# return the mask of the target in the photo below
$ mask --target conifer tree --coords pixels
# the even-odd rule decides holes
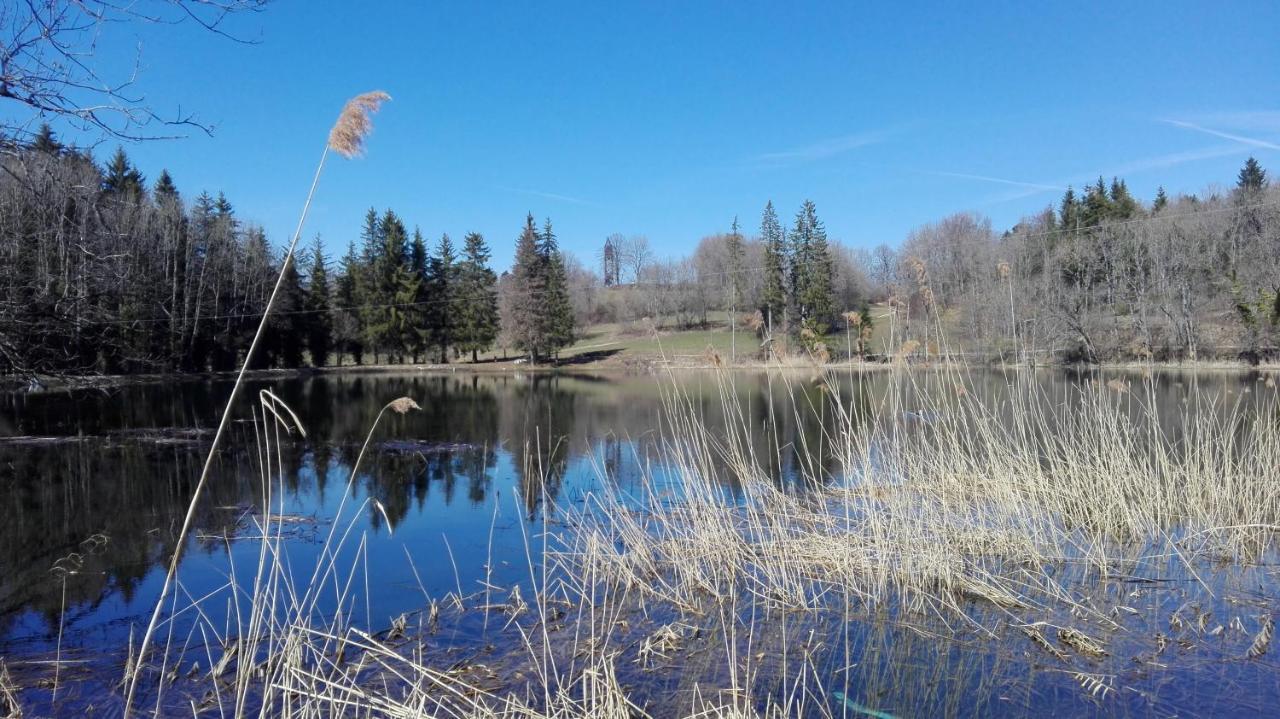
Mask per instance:
[[[785,327],[785,309],[787,305],[786,288],[786,261],[782,230],[775,211],[770,200],[763,213],[761,223],[761,239],[764,245],[764,284],[762,293],[760,310],[766,324],[771,330],[775,325]]]
[[[451,240],[447,234],[443,234],[437,246],[436,253],[428,261],[427,281],[428,291],[431,298],[429,327],[431,335],[431,344],[437,349],[440,364],[449,362],[449,349],[453,346],[456,321],[456,258]]]
[[[428,351],[431,338],[432,307],[430,298],[429,277],[430,256],[420,229],[415,227],[409,254],[409,268],[417,286],[413,303],[408,313],[411,318],[408,336],[412,358],[415,363]]]
[[[1255,158],[1251,156],[1239,172],[1237,178],[1237,195],[1254,197],[1264,189],[1267,184],[1266,173]]]
[[[270,320],[273,330],[268,345],[273,351],[264,354],[268,357],[265,365],[288,368],[297,368],[302,366],[308,331],[306,310],[307,296],[297,269],[296,259],[286,257],[281,292]]]
[[[328,364],[332,349],[332,322],[330,290],[328,275],[327,261],[324,255],[320,239],[318,234],[313,242],[305,308],[306,312],[306,342],[313,367],[323,367]]]
[[[338,278],[336,296],[338,307],[336,323],[340,349],[352,355],[353,362],[358,365],[363,363],[364,341],[363,317],[359,307],[358,283],[363,270],[354,242],[350,242],[342,263],[341,272]]]
[[[1072,187],[1068,187],[1062,199],[1059,212],[1059,224],[1064,231],[1070,232],[1076,229],[1080,220],[1080,205]]]
[[[366,212],[364,225],[361,232],[360,262],[355,277],[355,301],[352,305],[357,307],[360,319],[361,341],[366,351],[370,352],[376,364],[381,348],[374,327],[381,324],[382,305],[386,305],[386,299],[382,294],[382,288],[378,279],[377,270],[384,250],[381,221],[376,210],[372,207]]]
[[[374,347],[398,359],[403,357],[410,326],[407,310],[414,300],[416,286],[408,267],[407,244],[407,234],[403,223],[393,211],[388,208],[378,223],[378,231],[381,248],[373,269],[373,296],[365,300],[373,300],[371,308],[374,319],[368,328]]]
[[[143,175],[130,162],[122,147],[118,147],[115,153],[105,169],[102,185],[103,192],[124,197],[137,198],[143,194],[145,183]]]
[[[488,265],[490,253],[481,234],[472,232],[465,237],[463,254],[459,274],[459,312],[457,332],[457,347],[460,352],[471,352],[473,362],[477,361],[479,352],[490,348],[496,339],[499,325],[495,275]]]
[[[1164,209],[1168,204],[1168,198],[1164,189],[1163,186],[1159,186],[1154,200],[1152,206],[1152,214],[1157,213]]]
[[[736,357],[736,338],[737,314],[742,301],[742,286],[745,279],[743,275],[744,253],[743,241],[739,229],[738,219],[735,215],[731,228],[731,232],[726,240],[727,270],[728,275],[726,284],[727,292],[727,305],[729,309],[729,315],[728,320],[731,332],[731,359]]]
[[[158,204],[165,199],[177,199],[179,195],[175,184],[170,174],[167,170],[162,170],[158,177],[153,189],[153,193]]]
[[[1129,192],[1125,180],[1113,177],[1110,190],[1111,217],[1121,220],[1127,220],[1139,214],[1140,207],[1137,201]]]
[[[510,323],[512,344],[515,348],[527,353],[530,361],[536,363],[543,354],[547,345],[543,336],[544,324],[542,320],[546,285],[545,264],[539,246],[539,235],[531,212],[526,219],[526,223],[517,241],[514,265],[511,274]]]
[[[829,330],[835,314],[834,279],[834,265],[824,225],[817,217],[815,204],[806,200],[797,216],[795,229],[793,233],[793,244],[798,256],[793,260],[796,271],[797,304],[802,325],[817,335],[822,336]]]
[[[45,154],[57,155],[61,153],[63,149],[61,143],[57,141],[51,127],[46,123],[42,123],[31,145],[32,149]]]
[[[1091,227],[1096,226],[1111,218],[1113,211],[1112,204],[1107,192],[1107,188],[1103,178],[1099,176],[1097,183],[1089,187],[1085,196],[1080,220],[1082,226]]]
[[[540,244],[539,249],[544,267],[543,271],[545,276],[544,323],[543,333],[547,354],[558,354],[559,350],[572,344],[574,337],[574,313],[568,289],[567,272],[549,217],[540,236]]]

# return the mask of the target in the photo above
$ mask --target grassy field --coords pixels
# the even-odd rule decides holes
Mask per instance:
[[[727,361],[731,358],[742,364],[761,358],[761,340],[753,330],[740,326],[735,333],[731,332],[725,312],[710,313],[707,327],[679,328],[669,325],[659,325],[655,332],[639,322],[598,324],[583,329],[578,340],[560,353],[561,362],[594,366],[625,365],[636,362],[652,362],[665,360],[678,365],[707,365],[712,351]],[[871,343],[871,352],[882,353],[888,348],[890,311],[887,306],[877,305],[872,308],[875,329]],[[845,356],[850,343],[842,326],[827,339],[834,356]],[[499,352],[481,356],[482,360],[501,361],[504,356]]]

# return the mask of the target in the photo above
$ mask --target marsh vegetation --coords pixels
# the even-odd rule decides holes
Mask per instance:
[[[926,715],[1038,714],[1050,706],[1112,714],[1246,713],[1275,699],[1271,643],[1280,422],[1273,375],[969,373],[902,369],[891,373],[701,373],[648,377],[320,377],[253,388],[222,456],[140,682],[139,706],[184,714],[325,716]],[[98,414],[89,394],[10,397],[6,419],[23,437],[65,440],[5,443],[12,497],[38,523],[6,528],[5,566],[37,566],[21,556],[44,547],[50,568],[6,577],[5,685],[31,715],[120,702],[118,680],[130,663],[207,436],[138,428],[208,422],[227,386],[190,383],[171,389],[138,384],[96,402],[130,409]],[[142,471],[172,475],[167,497],[130,478]],[[420,411],[401,405],[375,416],[400,395],[415,398]]]

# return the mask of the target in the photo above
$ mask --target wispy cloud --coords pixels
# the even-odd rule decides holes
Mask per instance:
[[[1177,127],[1195,131],[1255,147],[1273,150],[1280,150],[1280,144],[1261,139],[1226,132],[1179,120],[1167,119],[1162,119],[1161,122]]]
[[[1108,177],[1129,175],[1152,170],[1165,169],[1192,162],[1242,154],[1243,148],[1239,145],[1218,145],[1215,146],[1142,158],[1110,167],[1100,172],[1092,173],[1087,172],[1045,183],[1026,183],[1028,188],[999,195],[991,199],[987,204],[999,204],[1034,196],[1053,190],[1060,190],[1069,185],[1080,187],[1087,183],[1091,177],[1103,176]]]
[[[752,161],[758,164],[769,165],[779,165],[796,164],[821,160],[840,155],[860,148],[884,142],[891,133],[886,130],[875,130],[822,140],[811,144],[786,150],[766,153],[755,156]]]
[[[1243,111],[1228,111],[1182,116],[1182,120],[1204,126],[1223,127],[1233,130],[1242,130],[1247,132],[1280,133],[1280,110],[1245,110]]]
[[[1052,184],[1029,182],[976,174],[933,170],[918,170],[923,174],[972,180],[991,183],[1020,187],[1038,191],[1049,191],[1064,190],[1066,186]]]
[[[588,206],[598,206],[597,204],[581,198],[555,193],[531,189],[497,185],[494,189],[548,199],[573,204]]]

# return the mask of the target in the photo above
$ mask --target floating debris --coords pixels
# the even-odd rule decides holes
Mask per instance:
[[[1083,655],[1094,657],[1102,657],[1109,655],[1101,644],[1079,631],[1072,628],[1059,628],[1057,632],[1057,638],[1064,645]]]
[[[1274,624],[1271,615],[1264,615],[1262,618],[1262,627],[1255,637],[1247,653],[1247,657],[1251,659],[1258,658],[1266,653],[1272,641],[1274,633]]]
[[[1051,644],[1043,635],[1037,626],[1029,625],[1021,628],[1022,632],[1031,639],[1033,643],[1057,659],[1063,661],[1067,661],[1068,657],[1065,652]]]

